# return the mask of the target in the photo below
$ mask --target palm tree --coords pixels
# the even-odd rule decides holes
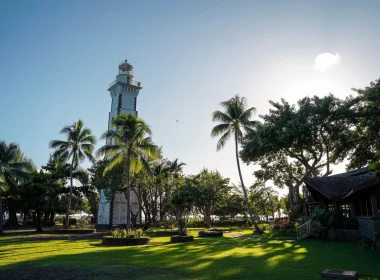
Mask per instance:
[[[85,160],[86,158],[93,162],[94,160],[93,153],[96,142],[96,138],[92,134],[91,130],[83,126],[83,120],[79,120],[70,126],[66,126],[59,132],[66,135],[67,139],[66,141],[56,140],[52,140],[49,146],[54,149],[55,149],[54,156],[65,162],[71,159],[70,170],[70,191],[67,206],[65,224],[67,228],[69,224],[69,218],[70,210],[73,188],[73,172],[78,168],[79,164]]]
[[[0,141],[0,234],[4,233],[3,232],[3,213],[2,200],[1,196],[3,191],[8,187],[12,186],[16,186],[19,179],[28,179],[29,175],[28,171],[32,169],[33,165],[30,160],[26,159],[21,153],[18,146],[14,143],[7,144],[5,141]]]
[[[130,184],[130,175],[139,172],[143,167],[147,172],[148,174],[152,175],[152,171],[147,160],[158,156],[158,147],[152,142],[151,135],[152,133],[148,125],[142,120],[131,115],[122,114],[112,121],[115,130],[110,130],[104,133],[100,139],[107,139],[107,144],[99,149],[96,154],[99,156],[105,156],[110,161],[103,172],[107,172],[117,165],[122,165],[126,176],[126,184],[127,214],[127,227],[129,228],[131,224]]]
[[[218,151],[222,149],[230,138],[234,136],[235,144],[235,149],[238,171],[245,200],[250,218],[255,229],[255,232],[260,233],[262,232],[256,223],[248,200],[247,191],[244,185],[240,167],[238,148],[239,143],[241,143],[243,139],[243,132],[251,132],[257,136],[258,144],[261,145],[261,141],[257,134],[255,129],[260,123],[257,121],[250,120],[253,115],[256,111],[255,107],[248,108],[246,98],[235,95],[234,97],[227,101],[220,103],[224,110],[223,112],[218,110],[213,112],[212,117],[212,122],[221,122],[213,128],[211,134],[212,137],[217,137],[221,136],[217,144],[217,149]]]
[[[172,173],[175,177],[179,175],[178,174],[182,173],[182,166],[185,166],[186,164],[182,162],[178,162],[178,158],[172,162],[168,162],[166,170]]]

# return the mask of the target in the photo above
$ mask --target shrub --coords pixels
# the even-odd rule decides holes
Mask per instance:
[[[326,229],[322,224],[320,221],[314,220],[316,221],[312,221],[312,227],[313,233],[311,234],[315,237],[320,238],[324,236],[326,231]]]
[[[56,223],[64,223],[65,217],[61,215],[57,216],[55,216],[54,221]]]
[[[171,222],[166,221],[164,222],[160,222],[160,226],[163,227],[164,227],[165,231],[168,229],[170,229],[172,226]]]
[[[289,229],[285,231],[286,235],[293,236],[297,235],[296,234],[296,229],[294,228],[290,228],[292,229]]]
[[[294,229],[294,225],[289,219],[285,218],[281,219],[278,219],[276,222],[277,225],[279,230],[284,232],[288,231],[286,230]]]
[[[71,225],[71,228],[76,229],[90,229],[90,224],[88,220],[76,220],[76,224],[75,225]],[[70,219],[69,222],[70,224]]]
[[[206,227],[207,225],[207,223],[205,221],[197,219],[192,219],[194,220],[190,220],[187,222],[187,226],[190,227]]]
[[[144,235],[144,231],[141,229],[134,230],[132,229],[116,229],[112,231],[111,232],[112,237],[117,238],[139,238],[143,236]]]
[[[261,230],[264,231],[271,231],[273,230],[273,226],[267,223],[262,223],[258,225]]]
[[[144,233],[142,229],[140,228],[141,229],[137,229],[135,232],[135,237],[137,238],[139,238],[144,235],[142,234]]]
[[[74,225],[76,225],[77,221],[77,219],[75,218],[69,218],[69,226]],[[65,225],[65,218],[63,218],[62,221],[63,225]]]
[[[362,237],[362,238],[357,244],[360,249],[365,250],[365,249],[370,250],[375,250],[377,248],[376,243],[376,242],[368,238],[364,237]]]

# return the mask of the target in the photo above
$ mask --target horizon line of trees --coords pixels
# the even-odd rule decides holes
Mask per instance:
[[[127,201],[127,227],[136,223],[137,213],[133,213],[130,201],[131,191],[137,195],[140,210],[146,218],[146,226],[170,216],[176,219],[179,227],[185,233],[187,215],[195,208],[204,215],[207,225],[211,227],[211,214],[222,212],[228,204],[226,197],[238,196],[242,205],[241,211],[246,211],[257,233],[261,231],[255,220],[261,214],[273,216],[280,207],[293,214],[302,195],[307,195],[304,189],[301,195],[303,177],[329,176],[337,164],[349,159],[348,170],[369,165],[377,168],[379,160],[380,138],[380,79],[363,89],[353,89],[358,95],[339,99],[332,94],[322,97],[303,97],[294,106],[283,99],[279,102],[269,101],[272,107],[266,115],[260,115],[262,122],[251,120],[257,109],[248,106],[247,99],[238,95],[220,104],[223,110],[212,113],[212,121],[219,123],[212,129],[211,136],[218,137],[217,150],[221,150],[230,139],[234,139],[236,160],[240,182],[240,193],[233,192],[228,178],[224,178],[219,172],[204,169],[199,174],[184,176],[182,168],[185,164],[163,158],[162,151],[152,140],[150,127],[142,120],[130,115],[122,114],[112,121],[113,128],[101,136],[107,143],[95,152],[96,138],[81,120],[63,128],[60,132],[66,136],[66,140],[52,140],[49,145],[54,151],[47,164],[38,171],[31,159],[25,157],[17,145],[0,141],[0,234],[4,209],[10,214],[6,226],[18,226],[16,213],[21,213],[36,223],[38,232],[42,230],[41,226],[54,224],[54,215],[66,213],[65,226],[69,226],[68,219],[71,212],[86,209],[96,216],[99,197],[98,190],[105,189],[108,198],[112,199],[116,192],[124,193]],[[257,182],[247,189],[243,181],[240,168],[240,158],[244,163],[260,165],[260,169],[253,172]],[[282,202],[269,183],[281,188],[288,188],[287,203]],[[86,171],[79,167],[86,158],[94,164]],[[75,187],[72,180],[78,180],[82,186]]]

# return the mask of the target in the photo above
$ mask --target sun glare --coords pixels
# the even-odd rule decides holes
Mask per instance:
[[[340,63],[340,55],[337,53],[335,53],[335,55],[331,53],[322,53],[324,54],[319,54],[315,59],[313,68],[317,71],[325,72],[327,70],[336,64]]]

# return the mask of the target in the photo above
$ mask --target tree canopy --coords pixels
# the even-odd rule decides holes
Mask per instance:
[[[240,156],[245,163],[255,163],[261,166],[262,170],[255,173],[260,180],[274,180],[280,187],[285,186],[299,188],[303,177],[312,176],[329,176],[332,172],[332,166],[343,161],[352,149],[353,145],[351,138],[352,131],[357,121],[357,117],[354,113],[357,100],[351,97],[342,100],[331,94],[324,97],[305,97],[298,101],[297,105],[291,105],[284,99],[279,102],[269,101],[272,106],[268,114],[260,116],[265,122],[256,130],[263,143],[261,146],[257,145],[257,134],[248,133],[244,139]],[[294,195],[293,200],[299,199]]]

